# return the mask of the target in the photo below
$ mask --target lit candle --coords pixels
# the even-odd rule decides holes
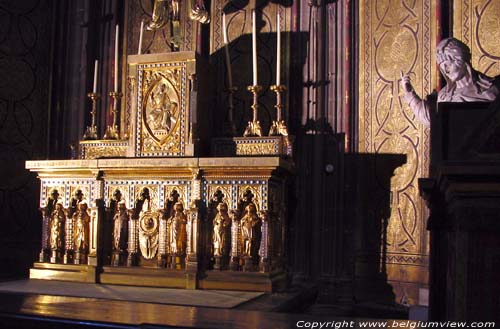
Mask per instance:
[[[114,91],[117,92],[118,92],[118,54],[119,48],[118,50],[119,44],[119,26],[117,23],[115,33],[115,60],[114,75],[115,73],[114,80]]]
[[[229,88],[232,88],[232,79],[231,64],[230,59],[229,44],[227,32],[226,18],[225,13],[222,13],[222,19],[223,35],[223,39],[225,51],[226,63],[228,78],[228,82]]]
[[[252,49],[253,69],[253,85],[256,86],[257,84],[257,46],[256,19],[256,14],[255,10],[252,10]]]
[[[138,52],[139,56],[142,52],[142,48],[143,34],[144,25],[144,22],[142,19],[140,29],[139,41]]]
[[[280,61],[281,47],[281,35],[280,20],[280,16],[278,11],[277,16],[277,60],[276,79],[276,85],[278,86],[280,85],[281,65]]]
[[[93,87],[93,93],[96,93],[97,91],[97,85],[98,69],[98,60],[95,60],[94,74]]]

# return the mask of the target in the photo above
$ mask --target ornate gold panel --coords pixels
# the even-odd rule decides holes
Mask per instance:
[[[164,188],[164,196],[165,203],[168,198],[169,198],[171,193],[175,190],[179,194],[178,201],[182,203],[184,208],[187,209],[189,206],[189,197],[186,185],[178,184],[174,184],[176,185],[165,185]]]
[[[237,208],[233,201],[232,196],[232,186],[228,184],[216,184],[212,185],[208,185],[207,188],[207,197],[209,200],[213,199],[218,190],[219,190],[223,193],[222,201],[226,203],[228,207],[228,209],[233,209]]]
[[[426,218],[426,209],[418,193],[418,177],[427,177],[427,170],[429,163],[429,131],[416,121],[412,112],[403,102],[399,84],[400,72],[411,73],[415,88],[418,94],[426,96],[436,87],[435,47],[436,39],[436,0],[419,0],[410,2],[385,0],[381,1],[363,0],[360,5],[360,53],[359,110],[359,150],[363,153],[377,154],[381,160],[385,154],[405,155],[406,159],[405,163],[397,168],[389,182],[383,183],[381,177],[388,177],[387,168],[376,168],[376,180],[378,184],[374,197],[389,193],[390,212],[387,216],[382,208],[372,209],[377,218],[372,218],[377,222],[387,221],[385,240],[386,259],[381,260],[389,266],[398,267],[388,269],[388,279],[392,281],[426,283],[428,248],[427,234],[425,226]],[[417,301],[418,291],[405,291],[404,287],[401,291],[396,291],[398,299],[404,294],[412,303]],[[409,266],[407,259],[414,260],[412,264],[420,268]],[[421,275],[408,275],[417,272]]]
[[[126,203],[126,207],[130,209],[131,208],[133,207],[133,200],[130,199],[130,186],[125,184],[121,185],[110,184],[106,184],[105,200],[108,204],[113,197],[115,190],[119,190],[120,191],[122,195],[122,201],[123,199]]]
[[[83,198],[82,200],[87,202],[89,209],[92,205],[92,200],[93,202],[90,192],[90,186],[88,185],[77,185],[71,184],[69,188],[69,195],[70,199],[72,198],[76,190],[81,190],[83,194]]]
[[[237,186],[237,190],[238,200],[240,200],[244,198],[247,191],[250,191],[253,195],[253,200],[256,206],[257,210],[257,211],[266,210],[267,210],[267,197],[264,197],[262,192],[263,192],[264,187],[261,185],[242,184]]]
[[[144,184],[142,182],[134,186],[134,203],[140,196],[142,189],[145,187],[149,189],[151,211],[155,211],[159,209],[160,207],[159,191],[159,187],[158,185],[154,185]],[[136,206],[133,203],[132,207]]]
[[[136,118],[137,122],[136,151],[137,156],[181,156],[186,155],[186,144],[188,140],[188,121],[189,117],[187,108],[188,96],[187,86],[188,79],[186,69],[186,60],[151,64],[138,64],[138,97]]]
[[[43,186],[41,190],[40,207],[45,207],[46,206],[46,202],[48,199],[53,189],[57,189],[57,190],[59,194],[59,202],[61,202],[65,207],[69,201],[69,200],[66,196],[66,191],[65,187],[63,183],[48,183],[42,182]]]
[[[121,157],[125,156],[127,151],[128,145],[128,141],[100,140],[95,141],[80,141],[80,159],[94,159],[106,157]]]
[[[456,0],[454,3],[453,33],[456,38],[461,40],[471,48],[472,56],[472,66],[492,77],[500,75],[500,48],[499,44],[500,36],[500,21],[499,17],[500,9],[500,0]]]

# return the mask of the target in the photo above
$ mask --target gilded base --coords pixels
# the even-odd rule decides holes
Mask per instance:
[[[59,264],[41,263],[34,263],[33,268],[30,269],[30,279],[56,280],[65,281],[95,283],[97,282],[97,272],[95,266],[87,265]]]

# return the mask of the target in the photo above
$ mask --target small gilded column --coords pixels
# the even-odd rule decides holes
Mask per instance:
[[[129,220],[128,249],[127,266],[132,266],[136,265],[136,259],[138,251],[138,236],[137,232],[138,228],[138,219],[136,218],[132,218]]]
[[[269,220],[268,211],[262,211],[258,214],[262,222],[261,227],[261,241],[259,251],[259,255],[260,259],[259,268],[260,272],[269,272],[270,268],[269,249],[270,246],[269,241]]]
[[[167,263],[167,247],[168,243],[167,236],[167,220],[166,216],[162,213],[161,212],[161,217],[159,221],[159,239],[158,260],[158,267],[162,267],[160,268],[166,267]]]
[[[241,245],[240,225],[239,214],[238,210],[230,210],[230,217],[232,222],[231,229],[231,241],[230,264],[230,271],[239,271],[239,260],[241,249],[240,245]]]

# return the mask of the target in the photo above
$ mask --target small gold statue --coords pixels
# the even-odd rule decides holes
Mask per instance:
[[[261,234],[260,229],[261,224],[261,220],[258,216],[255,204],[251,203],[245,207],[245,213],[241,220],[241,239],[242,244],[243,256],[246,256],[255,259],[258,257],[258,251],[260,247]]]
[[[187,221],[187,217],[184,213],[183,203],[177,202],[174,206],[174,213],[168,221],[170,222],[170,250],[172,254],[179,255],[184,255],[186,251],[187,239],[186,225]]]
[[[118,203],[117,211],[114,216],[113,221],[114,226],[113,227],[113,252],[123,253],[127,249],[128,230],[128,226],[129,216],[125,201],[121,199]]]
[[[88,213],[88,206],[86,202],[82,201],[77,205],[77,209],[73,216],[73,223],[74,227],[73,232],[74,232],[73,237],[75,252],[75,264],[85,263],[88,254],[89,248],[90,217]]]
[[[64,208],[61,203],[56,203],[55,208],[52,213],[50,220],[50,248],[52,252],[51,261],[53,263],[57,263],[60,259],[61,255],[64,245],[64,229],[66,218],[66,213]]]
[[[224,257],[228,256],[229,252],[230,233],[231,225],[231,220],[228,214],[228,206],[223,202],[218,204],[217,209],[218,212],[213,221],[213,240],[214,256],[219,257]]]

